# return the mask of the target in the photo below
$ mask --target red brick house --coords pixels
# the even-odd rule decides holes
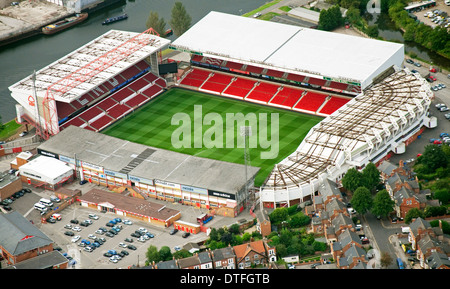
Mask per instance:
[[[16,211],[6,214],[0,214],[0,241],[0,247],[1,257],[7,261],[7,264],[12,265],[53,251],[53,241],[19,213]]]
[[[276,252],[274,247],[270,247],[267,243],[262,240],[251,242],[239,245],[233,247],[236,257],[236,263],[238,269],[243,269],[250,268],[255,265],[266,265],[272,262],[276,261]]]

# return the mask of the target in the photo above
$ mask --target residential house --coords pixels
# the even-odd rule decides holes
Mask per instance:
[[[155,262],[154,261],[151,267],[154,269],[179,269],[178,262],[178,260],[174,259],[173,260],[163,261],[161,261],[155,264]]]
[[[446,254],[435,251],[434,250],[426,260],[426,268],[431,269],[450,269],[450,258]]]
[[[408,237],[413,250],[416,250],[416,257],[419,261],[421,268],[444,268],[448,267],[448,262],[443,262],[442,258],[445,255],[449,260],[450,256],[450,239],[442,230],[442,223],[440,222],[438,227],[433,227],[426,221],[419,217],[410,224],[410,232]]]
[[[401,187],[399,190],[394,193],[393,199],[395,203],[395,209],[397,217],[404,218],[409,210],[414,209],[412,208],[420,209],[421,206],[419,200],[413,192],[405,187]]]
[[[0,241],[0,253],[9,265],[13,265],[31,258],[53,251],[53,246],[54,242],[46,235],[36,227],[28,220],[15,210],[6,214],[0,214]]]
[[[250,268],[256,265],[266,265],[272,262],[276,261],[276,252],[274,247],[270,247],[267,243],[262,240],[257,240],[259,241],[255,241],[239,245],[233,247],[236,257],[236,263],[238,269],[243,269]]]
[[[213,269],[213,265],[209,250],[204,252],[196,253],[192,256],[191,257],[183,258],[178,260],[178,265],[180,269]]]
[[[331,224],[327,225],[325,229],[325,237],[327,241],[328,244],[330,244],[337,241],[337,239],[340,235],[341,233],[347,229],[352,230],[350,231],[355,231],[355,228],[353,222],[349,216],[345,214],[341,213],[340,212],[331,222]]]
[[[236,269],[236,256],[234,252],[233,247],[229,246],[227,247],[218,249],[211,251],[211,256],[213,261],[213,265],[215,269]]]
[[[358,263],[367,263],[368,261],[366,254],[359,236],[354,232],[347,228],[340,234],[337,241],[330,244],[331,252],[334,260],[336,260],[338,268],[345,269],[349,269],[360,266],[362,265]]]

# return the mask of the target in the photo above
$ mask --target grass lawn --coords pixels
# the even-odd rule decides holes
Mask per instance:
[[[245,102],[183,89],[174,88],[154,99],[134,113],[117,122],[102,132],[105,134],[137,143],[192,155],[236,163],[244,164],[244,148],[238,148],[237,139],[240,135],[240,128],[236,123],[227,132],[235,133],[234,144],[227,148],[226,125],[226,113],[241,113],[245,115],[255,115],[259,121],[260,114],[267,113],[268,131],[267,141],[271,140],[272,132],[271,128],[272,113],[278,113],[279,119],[278,123],[279,131],[278,154],[277,158],[265,159],[261,158],[261,152],[268,152],[276,146],[274,141],[269,147],[262,148],[259,139],[255,148],[250,148],[250,165],[262,168],[255,181],[255,186],[260,186],[264,181],[275,165],[294,151],[311,128],[323,119],[322,118]],[[202,115],[203,122],[206,114],[215,113],[223,120],[223,125],[219,126],[220,122],[202,123],[194,125],[194,113],[194,105],[201,105]],[[212,148],[205,147],[206,139],[218,140],[213,137],[205,138],[214,128],[220,128],[220,132],[224,134],[222,144]],[[173,133],[185,141],[191,135],[190,147],[175,148],[171,141]],[[171,125],[173,116],[180,112],[189,117],[190,121]],[[203,143],[198,148],[194,148],[194,140],[198,141],[194,133],[194,127],[201,127],[203,133],[200,138]],[[185,125],[190,129],[190,133],[181,135],[176,133]],[[252,126],[252,130],[254,137],[259,131]]]
[[[21,125],[16,122],[15,119],[12,120],[4,124],[4,128],[1,130],[0,131],[0,140],[4,140],[13,135],[14,135],[21,126]]]

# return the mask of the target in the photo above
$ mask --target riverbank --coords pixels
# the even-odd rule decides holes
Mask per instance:
[[[19,5],[13,6],[6,6],[0,10],[0,46],[8,44],[34,35],[40,34],[42,27],[69,16],[72,14],[64,7],[45,1],[34,1],[30,2],[26,1],[22,1]]]

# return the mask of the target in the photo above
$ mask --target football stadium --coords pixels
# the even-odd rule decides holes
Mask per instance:
[[[310,198],[326,178],[337,182],[350,167],[362,168],[369,162],[378,163],[391,153],[401,154],[425,127],[435,127],[435,119],[428,117],[428,108],[434,96],[427,82],[419,75],[403,69],[404,47],[400,44],[310,29],[216,12],[211,12],[173,42],[161,37],[151,29],[141,33],[112,30],[10,87],[11,95],[16,100],[17,122],[31,124],[45,141],[37,151],[66,161],[85,179],[106,186],[131,184],[147,196],[217,210],[221,214],[236,216],[246,206],[257,202],[269,208],[296,204]],[[189,61],[162,59],[161,52],[167,48],[188,55]],[[272,140],[276,137],[277,153],[269,158],[261,156],[273,148],[260,140]],[[181,129],[181,123],[187,128],[177,137],[184,145],[174,145],[174,134]],[[225,125],[229,115],[242,116],[231,120],[232,126]],[[252,146],[253,137],[261,142]],[[222,138],[232,134],[232,141]],[[173,122],[178,116],[183,122]],[[249,194],[251,187],[256,194]]]

